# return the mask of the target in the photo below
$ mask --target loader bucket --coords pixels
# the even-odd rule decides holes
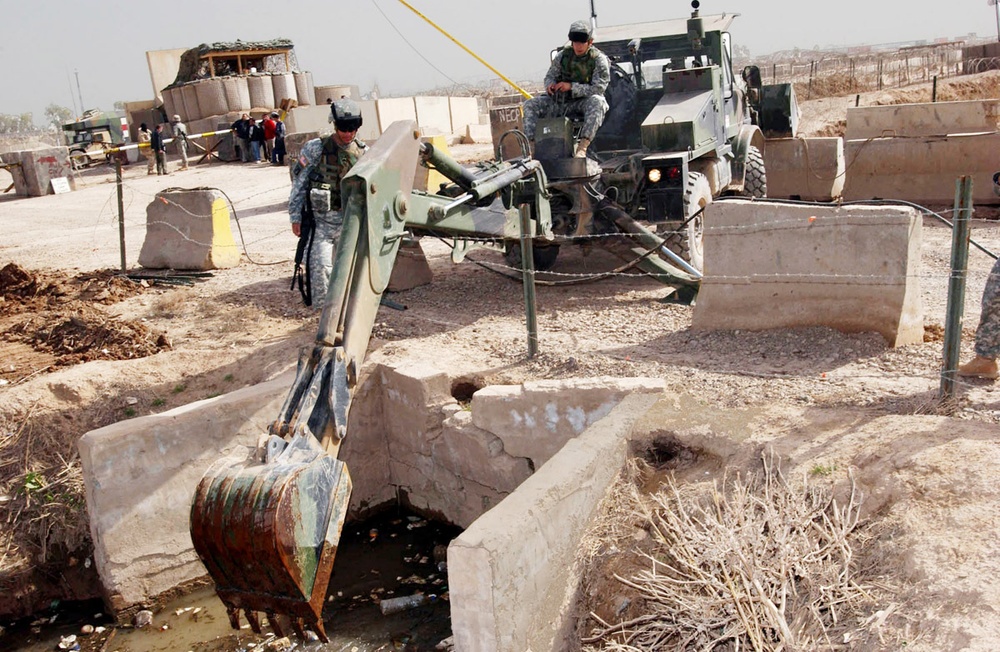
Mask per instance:
[[[282,453],[266,464],[249,459],[233,463],[233,458],[224,459],[209,469],[198,485],[191,511],[191,535],[196,551],[212,577],[234,628],[239,628],[239,610],[243,611],[255,632],[261,632],[258,612],[264,613],[276,634],[284,636],[284,627],[277,616],[287,616],[294,631],[302,638],[306,628],[314,630],[321,640],[328,641],[322,622],[322,610],[352,487],[346,465],[318,448],[311,434],[297,435]]]

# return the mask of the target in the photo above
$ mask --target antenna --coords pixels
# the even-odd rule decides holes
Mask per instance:
[[[596,21],[597,16],[595,6],[595,0],[590,0],[591,10],[591,28],[592,32],[596,32],[597,23],[597,19]]]
[[[74,117],[79,116],[80,112],[77,111],[76,104],[76,98],[74,97],[73,90],[72,81],[69,75],[68,68],[67,70],[67,81],[70,91],[70,97],[73,108]]]
[[[75,68],[74,73],[76,77],[77,89],[80,105],[80,115],[82,116],[85,111],[83,102],[82,98],[82,94],[79,81],[79,77],[78,70]]]

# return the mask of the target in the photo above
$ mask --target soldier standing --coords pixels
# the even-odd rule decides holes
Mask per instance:
[[[180,170],[184,170],[188,169],[188,158],[187,154],[188,140],[187,128],[181,120],[180,116],[175,114],[172,119],[173,133],[177,147],[181,160]]]
[[[580,20],[571,24],[568,36],[570,43],[557,52],[545,77],[546,94],[532,98],[524,103],[524,131],[529,140],[534,140],[537,118],[550,116],[558,101],[565,102],[565,114],[582,115],[584,120],[574,154],[575,157],[585,157],[587,149],[603,122],[609,105],[603,96],[610,81],[610,64],[606,55],[593,46],[592,32],[589,22]]]
[[[977,377],[989,379],[999,378],[997,359],[1000,354],[1000,258],[991,268],[981,301],[981,315],[975,338],[975,358],[958,368],[957,375],[964,377]]]
[[[331,119],[335,127],[334,133],[326,137],[310,140],[303,146],[301,156],[295,164],[297,171],[292,184],[289,201],[289,213],[293,233],[300,238],[296,258],[296,274],[305,304],[320,307],[325,300],[333,267],[333,259],[343,224],[340,183],[368,147],[355,137],[362,123],[361,110],[355,102],[345,98],[331,104]],[[304,260],[305,266],[304,275],[300,266]]]
[[[144,148],[140,148],[142,155],[146,158],[147,164],[147,174],[151,175],[155,174],[154,170],[155,160],[155,153],[150,145]],[[137,135],[139,144],[145,143],[149,144],[151,140],[151,134],[148,129],[146,123],[142,122]]]
[[[162,124],[157,124],[154,130],[150,136],[150,145],[155,157],[157,173],[159,175],[164,175],[168,174],[166,166],[166,157],[164,139],[162,129]]]

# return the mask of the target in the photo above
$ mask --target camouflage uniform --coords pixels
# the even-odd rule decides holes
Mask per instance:
[[[1000,260],[998,260],[991,269],[984,291],[981,303],[982,307],[980,320],[975,339],[975,352],[977,356],[993,359],[1000,357]]]
[[[189,164],[187,151],[188,143],[187,129],[183,122],[179,121],[179,116],[174,116],[175,120],[172,125],[176,146],[181,159],[181,164],[180,169],[187,169]]]
[[[564,81],[572,83],[572,89],[567,100],[562,102],[547,94],[535,96],[524,103],[524,131],[529,139],[534,139],[537,119],[555,114],[564,115],[583,115],[584,120],[579,137],[592,140],[603,122],[608,106],[604,94],[610,81],[610,64],[606,55],[592,45],[581,58],[575,55],[571,44],[557,53],[545,77],[545,87]]]
[[[319,309],[325,301],[333,266],[333,258],[342,228],[344,219],[340,200],[340,181],[368,148],[357,138],[344,146],[339,145],[333,135],[320,139],[310,140],[303,146],[300,157],[294,167],[297,171],[293,180],[289,200],[289,214],[291,223],[300,223],[308,194],[313,210],[315,225],[311,248],[308,253],[308,271],[311,287],[312,305]]]

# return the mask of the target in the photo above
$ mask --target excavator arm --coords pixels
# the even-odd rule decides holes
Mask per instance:
[[[222,459],[209,468],[197,487],[191,511],[190,528],[193,544],[214,582],[234,628],[239,628],[241,610],[254,631],[260,632],[260,612],[280,636],[288,625],[302,637],[308,628],[327,641],[321,612],[352,490],[347,466],[336,457],[347,428],[351,402],[383,292],[387,286],[405,228],[412,227],[471,237],[518,237],[515,201],[535,203],[534,235],[551,236],[544,176],[537,162],[525,159],[499,164],[481,174],[471,173],[420,141],[414,122],[395,122],[341,182],[344,223],[315,343],[301,354],[295,379],[277,417],[256,449]],[[444,197],[411,191],[420,154],[450,175],[463,191],[459,197]],[[508,207],[501,211],[482,211],[480,204],[501,191],[507,192]]]

